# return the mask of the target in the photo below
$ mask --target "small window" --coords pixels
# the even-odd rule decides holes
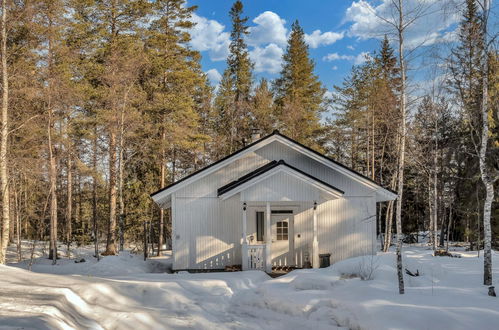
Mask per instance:
[[[264,241],[264,212],[262,212],[258,211],[257,213],[256,211],[256,227],[257,241]]]
[[[293,210],[271,210],[271,214],[293,214]]]
[[[278,221],[277,223],[276,221],[277,236],[277,240],[288,240],[288,222],[286,221]]]

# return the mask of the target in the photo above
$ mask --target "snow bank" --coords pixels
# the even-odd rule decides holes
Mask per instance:
[[[75,274],[104,277],[121,276],[129,274],[154,273],[170,273],[172,264],[171,251],[166,251],[162,257],[153,257],[143,261],[143,254],[134,254],[129,251],[120,252],[118,256],[101,256],[99,262],[94,256],[94,250],[93,246],[74,247],[71,249],[70,258],[67,258],[67,252],[65,246],[59,246],[59,254],[61,258],[57,260],[57,264],[52,266],[52,260],[48,260],[46,252],[48,251],[43,242],[37,244],[35,252],[35,258],[32,267],[33,272],[67,275]],[[17,263],[13,262],[16,258],[13,250],[8,254],[9,265],[25,269],[28,269],[29,260],[25,260]],[[23,243],[24,249],[24,257],[30,257],[31,244],[26,241]],[[85,262],[77,262],[83,259]]]
[[[22,328],[161,329],[197,328],[210,329],[330,329],[341,328],[364,329],[496,329],[499,322],[499,299],[487,296],[487,287],[481,285],[483,261],[475,252],[458,251],[462,258],[436,257],[425,247],[412,246],[404,251],[404,266],[412,272],[419,271],[420,277],[405,276],[406,295],[398,295],[394,252],[381,253],[377,256],[352,258],[323,269],[296,270],[284,276],[274,279],[259,271],[193,274],[186,273],[172,274],[150,272],[163,270],[170,260],[169,256],[144,262],[141,257],[126,252],[114,257],[106,257],[97,263],[90,255],[86,263],[76,264],[71,260],[61,259],[55,267],[47,259],[37,259],[33,272],[23,271],[24,263],[0,267],[0,328]],[[493,257],[495,285],[499,278],[499,255],[495,251]],[[67,274],[73,275],[55,275],[50,273]]]

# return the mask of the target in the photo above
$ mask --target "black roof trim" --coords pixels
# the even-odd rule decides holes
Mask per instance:
[[[227,156],[226,156],[219,160],[203,168],[196,171],[177,181],[155,192],[150,194],[151,197],[178,184],[214,166],[238,154],[266,139],[274,135],[278,134],[280,133],[276,130],[270,134],[250,144]]]
[[[345,192],[313,176],[295,167],[288,164],[283,160],[278,161],[274,160],[270,162],[243,176],[238,179],[227,184],[223,186],[217,190],[217,196],[220,196],[233,189],[273,169],[279,166],[285,166],[299,173],[332,189],[337,191],[342,194]]]
[[[333,159],[305,145],[301,144],[301,143],[286,136],[277,131],[274,131],[275,134],[280,136],[286,139],[291,142],[296,144],[321,157],[332,162],[337,165],[351,172],[352,172],[366,180],[379,186],[397,195],[399,194],[395,191],[389,188],[381,186],[381,185],[372,179],[364,175]]]
[[[274,130],[272,133],[254,142],[231,154],[199,170],[194,172],[187,176],[157,191],[149,195],[152,196],[151,197],[174,186],[222,162],[234,156],[243,152],[249,148],[275,135],[280,136],[289,141],[325,159],[330,161],[339,166],[344,168],[369,181],[393,193],[398,195],[397,192],[389,188],[383,187],[378,183],[370,178],[340,163],[335,160],[320,153],[316,151],[311,148],[304,145],[299,142],[288,137],[282,134],[278,130]],[[289,164],[286,165],[290,166]]]

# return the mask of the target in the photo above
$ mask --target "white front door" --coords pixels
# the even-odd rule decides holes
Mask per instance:
[[[294,254],[294,245],[293,214],[271,214],[271,221],[272,241],[271,250],[272,266],[290,266],[295,265],[293,256]]]

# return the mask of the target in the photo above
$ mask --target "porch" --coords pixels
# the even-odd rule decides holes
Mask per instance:
[[[242,224],[241,243],[241,258],[242,270],[249,270],[258,269],[271,274],[273,267],[297,267],[310,266],[314,268],[319,268],[318,204],[343,197],[342,191],[282,161],[274,161],[218,189],[218,196],[222,202],[238,194],[241,204],[241,220]],[[299,217],[300,223],[296,221]]]

